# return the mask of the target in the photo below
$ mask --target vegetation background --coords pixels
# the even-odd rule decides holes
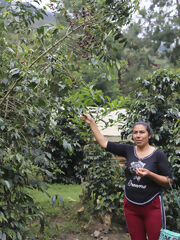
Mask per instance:
[[[96,117],[96,121],[102,120],[107,113],[120,108],[126,108],[127,114],[118,116],[118,124],[123,123],[121,139],[126,142],[129,137],[132,123],[138,119],[142,119],[151,122],[154,132],[154,144],[166,152],[173,170],[174,182],[174,187],[179,197],[180,169],[179,157],[180,153],[180,122],[179,118],[180,100],[180,42],[179,38],[180,6],[178,0],[151,0],[147,8],[142,8],[142,1],[134,0],[117,1],[113,0],[61,1],[51,0],[47,6],[40,4],[44,1],[37,0],[24,2],[19,0],[13,1],[0,1],[0,152],[0,239],[5,240],[38,239],[39,235],[32,231],[31,224],[39,220],[42,234],[47,220],[46,213],[36,200],[32,191],[45,192],[49,195],[48,189],[54,184],[82,184],[81,202],[85,207],[91,206],[91,215],[95,212],[100,215],[121,216],[122,212],[124,172],[116,163],[111,161],[112,155],[102,151],[94,142],[88,126],[84,125],[80,116],[83,111],[88,111],[89,107],[102,107]],[[167,221],[168,227],[176,231],[180,231],[180,213],[173,196],[169,190],[163,194],[167,210]],[[57,193],[50,197],[53,204],[64,204],[64,198]],[[114,124],[111,118],[106,126]],[[44,234],[41,238],[46,239]]]

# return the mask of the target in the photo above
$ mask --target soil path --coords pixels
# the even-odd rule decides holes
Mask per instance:
[[[74,235],[70,234],[62,236],[58,236],[54,239],[57,240],[130,240],[129,234],[119,233],[110,233],[102,236],[101,234],[100,238],[96,238],[92,236],[86,235],[85,233],[84,237],[81,233],[81,235]]]
[[[56,236],[52,238],[54,239],[52,240],[130,240],[130,238],[127,229],[125,220],[123,216],[116,218],[118,217],[110,217],[110,215],[100,216],[102,217],[87,215],[90,217],[84,219],[83,218],[84,211],[80,212],[78,216],[77,214],[77,210],[82,206],[78,204],[75,204],[71,210],[70,214],[65,210],[61,209],[62,211],[60,215],[61,216],[56,216],[55,218],[51,218],[51,222],[58,223],[59,227],[59,233],[56,233]],[[69,224],[67,229],[66,224]],[[68,216],[66,217],[64,219],[64,216]],[[83,219],[83,221],[79,220]],[[73,208],[73,213],[72,211]]]
[[[117,226],[113,228],[108,231],[103,230],[103,225],[97,223],[97,225],[93,227],[92,226],[92,230],[85,231],[79,234],[67,234],[61,235],[61,234],[54,239],[57,240],[130,240],[129,233],[128,235],[127,230],[125,226],[119,226],[117,229]]]
[[[107,234],[106,236],[102,236],[99,238],[92,237],[87,235],[77,235],[75,236],[71,234],[66,235],[57,237],[56,236],[55,240],[130,240],[129,235],[127,234],[119,234],[115,233],[117,234]]]

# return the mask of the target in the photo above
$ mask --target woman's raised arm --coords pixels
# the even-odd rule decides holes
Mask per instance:
[[[107,140],[102,134],[98,128],[98,127],[93,118],[88,114],[83,113],[82,116],[82,120],[87,123],[88,123],[95,138],[97,142],[102,148],[106,148],[107,146],[107,142],[108,142]]]

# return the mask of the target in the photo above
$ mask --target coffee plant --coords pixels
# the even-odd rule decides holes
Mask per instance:
[[[85,5],[83,12],[78,10],[78,17],[74,19],[64,7],[60,6],[58,0],[56,7],[51,4],[54,12],[63,16],[67,21],[56,24],[39,25],[39,21],[47,15],[46,8],[37,8],[33,5],[33,1],[29,2],[5,0],[0,2],[0,61],[0,141],[0,159],[1,163],[0,170],[0,240],[16,240],[37,239],[30,232],[28,227],[31,222],[43,218],[43,211],[36,206],[33,199],[28,193],[28,189],[38,189],[42,191],[47,190],[44,181],[52,182],[64,171],[67,175],[72,155],[76,162],[73,166],[79,167],[76,157],[82,159],[80,146],[85,143],[87,135],[82,136],[80,141],[78,132],[71,123],[73,118],[77,120],[82,109],[81,105],[97,105],[100,95],[88,102],[84,99],[79,100],[75,97],[79,103],[77,107],[75,102],[70,102],[73,96],[78,94],[85,84],[80,75],[75,71],[79,54],[85,56],[84,60],[88,61],[87,53],[89,57],[97,53],[98,47],[102,49],[105,43],[103,39],[113,25],[112,20],[106,32],[99,27],[105,24],[108,14],[118,16],[112,7],[108,9],[109,2],[97,5],[96,1],[91,1],[92,5]],[[129,5],[130,1],[125,1],[124,10],[126,14],[121,11],[119,22],[122,26],[133,9],[133,5]],[[57,129],[53,128],[53,113],[58,113]],[[84,170],[80,170],[77,174],[73,171],[75,177],[78,181]],[[62,165],[58,165],[57,153],[61,155]],[[106,16],[99,12],[103,5],[106,10]],[[63,168],[66,156],[69,162],[67,168]],[[92,96],[97,94],[88,86]],[[34,2],[40,5],[42,1],[36,0]],[[100,45],[95,47],[95,40]],[[58,144],[59,150],[55,151]],[[80,41],[84,46],[79,45]],[[136,5],[136,1],[131,2]],[[66,176],[63,181],[67,181]]]

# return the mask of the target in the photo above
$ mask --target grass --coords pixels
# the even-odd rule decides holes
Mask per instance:
[[[64,202],[68,202],[71,199],[73,199],[77,201],[79,200],[79,195],[81,192],[81,185],[72,184],[68,185],[62,184],[47,184],[48,188],[47,190],[48,194],[52,197],[52,196],[57,195],[61,196],[64,198]],[[44,201],[48,201],[50,200],[47,194],[44,193],[37,190],[34,190],[30,191],[32,196],[34,197],[35,201],[39,202],[40,204],[44,202]]]
[[[48,195],[44,193],[37,190],[30,190],[29,192],[38,206],[42,208],[45,216],[45,222],[43,230],[43,233],[39,234],[41,226],[39,220],[30,224],[31,233],[35,234],[36,238],[45,240],[56,239],[55,237],[60,234],[62,235],[68,233],[76,234],[80,234],[85,223],[88,224],[91,222],[92,218],[90,215],[92,211],[91,210],[91,204],[86,207],[82,214],[77,211],[82,207],[80,202],[79,195],[82,192],[81,185],[75,185],[53,184],[49,184],[47,191]],[[54,200],[52,205],[52,199]]]
[[[34,200],[38,205],[44,209],[46,213],[52,213],[52,199],[55,195],[56,197],[56,201],[54,201],[53,208],[58,205],[65,206],[69,206],[69,203],[72,202],[77,202],[81,199],[79,199],[79,195],[81,192],[81,185],[74,184],[69,185],[61,184],[48,184],[47,194],[43,192],[37,190],[33,190],[29,191]]]

